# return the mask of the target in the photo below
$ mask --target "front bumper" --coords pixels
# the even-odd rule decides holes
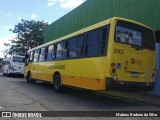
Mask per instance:
[[[20,75],[24,75],[24,72],[18,71],[9,71],[9,74],[15,74]]]

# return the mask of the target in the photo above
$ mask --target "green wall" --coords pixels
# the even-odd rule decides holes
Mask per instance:
[[[80,6],[70,12],[61,18],[54,22],[44,30],[45,34],[45,43],[73,32],[96,23],[112,17],[121,17],[128,18],[133,20],[138,21],[151,27],[156,30],[160,30],[160,0],[88,0]]]

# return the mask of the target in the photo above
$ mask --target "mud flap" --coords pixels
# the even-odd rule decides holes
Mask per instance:
[[[106,81],[105,86],[106,86],[105,90],[113,90],[113,80],[110,78],[106,78]]]

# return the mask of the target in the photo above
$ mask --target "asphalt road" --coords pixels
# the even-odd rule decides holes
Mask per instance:
[[[134,101],[129,101],[111,97],[110,96],[106,96],[95,94],[94,92],[90,92],[85,90],[80,90],[68,88],[67,87],[63,93],[59,93],[55,92],[52,88],[52,85],[45,83],[41,82],[37,82],[34,84],[28,84],[25,79],[19,78],[3,77],[5,76],[0,75],[0,111],[160,111],[160,108],[153,106],[145,104],[133,102]],[[136,118],[130,118],[134,120]],[[90,118],[85,118],[88,119]],[[119,118],[122,119],[124,118]],[[143,118],[138,118],[141,119]]]

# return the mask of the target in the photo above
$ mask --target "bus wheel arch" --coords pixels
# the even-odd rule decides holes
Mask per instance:
[[[61,92],[63,87],[62,86],[62,82],[61,75],[57,70],[53,75],[53,87],[56,92]]]
[[[29,83],[35,83],[37,81],[33,80],[32,80],[31,76],[32,74],[30,70],[27,72],[26,81]]]

